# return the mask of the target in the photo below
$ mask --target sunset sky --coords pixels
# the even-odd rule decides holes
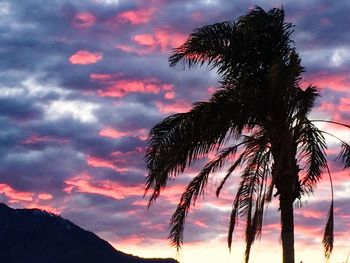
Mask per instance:
[[[184,263],[243,262],[243,223],[239,225],[230,255],[226,244],[228,219],[238,180],[235,176],[228,183],[219,199],[214,194],[220,174],[213,176],[205,200],[201,199],[189,215],[185,230],[185,245],[179,254],[167,241],[169,220],[188,181],[196,174],[205,160],[200,161],[171,183],[154,205],[147,211],[147,200],[142,197],[146,173],[144,159],[148,130],[168,114],[187,111],[194,102],[208,99],[218,85],[216,73],[204,68],[185,70],[168,67],[168,58],[172,49],[183,43],[190,32],[197,27],[227,20],[235,20],[257,4],[267,10],[273,7],[284,7],[287,21],[295,25],[293,39],[307,71],[304,75],[303,85],[314,84],[320,88],[322,96],[311,116],[315,119],[329,119],[350,123],[350,31],[350,1],[327,1],[305,0],[301,1],[193,0],[0,0],[0,201],[17,208],[38,207],[59,214],[86,229],[94,232],[120,250],[145,257],[175,257]],[[323,262],[322,236],[330,201],[329,179],[325,175],[314,195],[302,199],[302,207],[295,210],[296,262]],[[335,159],[340,146],[335,140],[327,137],[330,165],[335,186],[335,248],[330,262],[339,263],[345,261],[350,249],[350,171],[342,171]],[[273,201],[267,212],[261,241],[257,241],[251,254],[251,262],[281,262],[280,234],[278,205]],[[336,126],[319,126],[350,142],[349,132]]]

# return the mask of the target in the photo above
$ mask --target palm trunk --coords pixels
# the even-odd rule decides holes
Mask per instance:
[[[293,206],[293,202],[291,198],[282,194],[280,197],[281,222],[281,237],[282,241],[283,259],[282,263],[295,263],[294,248],[294,225]]]

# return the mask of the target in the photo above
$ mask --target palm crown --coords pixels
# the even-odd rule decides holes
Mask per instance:
[[[192,179],[182,196],[178,206],[171,219],[170,237],[172,244],[179,248],[182,244],[185,219],[191,205],[195,203],[198,196],[204,193],[209,177],[225,165],[229,164],[227,172],[215,193],[218,197],[227,179],[240,167],[240,183],[233,201],[233,206],[229,222],[228,245],[231,249],[232,236],[239,216],[244,217],[246,222],[246,249],[245,258],[248,263],[251,245],[261,234],[264,211],[267,203],[274,197],[278,197],[280,201],[283,253],[285,262],[294,262],[294,247],[289,244],[294,244],[293,209],[293,202],[303,194],[311,193],[324,172],[328,171],[325,151],[326,145],[323,133],[307,117],[320,93],[312,86],[302,89],[299,82],[303,71],[300,59],[290,39],[293,25],[284,22],[284,11],[276,8],[266,12],[258,6],[235,22],[223,22],[196,29],[184,44],[174,50],[169,59],[171,67],[181,63],[185,67],[208,65],[212,69],[216,70],[220,77],[220,86],[208,102],[197,102],[189,112],[171,115],[159,123],[150,131],[149,144],[145,158],[149,173],[147,177],[146,192],[152,189],[150,204],[158,197],[170,177],[174,177],[181,173],[197,159],[205,157],[212,152],[216,152],[217,156],[206,164],[199,174]],[[331,252],[333,244],[333,202],[332,202],[324,240],[327,256]],[[344,142],[340,158],[345,162],[345,166],[349,166],[349,145]],[[306,173],[299,178],[299,172],[302,168]]]

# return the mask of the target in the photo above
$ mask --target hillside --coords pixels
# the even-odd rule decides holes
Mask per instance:
[[[80,262],[89,263],[176,263],[177,261],[173,259],[145,259],[126,254],[113,248],[109,243],[103,240],[93,233],[85,230],[65,219],[59,216],[37,209],[13,209],[3,204],[0,204],[0,262],[15,263],[76,263]]]

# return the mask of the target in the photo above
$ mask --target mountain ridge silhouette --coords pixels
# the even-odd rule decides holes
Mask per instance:
[[[94,233],[85,230],[70,221],[59,216],[39,209],[13,209],[0,202],[0,262],[13,263],[77,263],[81,262],[88,263],[177,263],[176,260],[169,258],[157,258],[147,259],[127,254],[116,249],[106,241],[100,238]]]

